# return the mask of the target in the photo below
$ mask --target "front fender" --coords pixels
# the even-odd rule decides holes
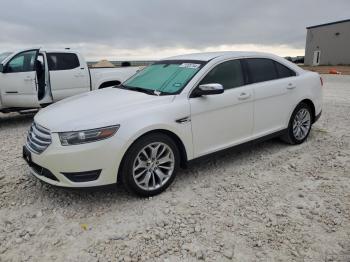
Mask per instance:
[[[183,144],[185,149],[188,160],[193,159],[193,152],[192,139],[191,126],[190,122],[185,124],[177,124],[181,127],[175,127],[174,125],[164,124],[153,124],[146,127],[140,128],[132,132],[132,135],[127,135],[122,130],[121,134],[116,134],[121,136],[124,141],[126,142],[122,150],[123,156],[126,152],[135,141],[144,135],[150,132],[157,131],[161,132],[165,131],[169,132],[178,137]]]

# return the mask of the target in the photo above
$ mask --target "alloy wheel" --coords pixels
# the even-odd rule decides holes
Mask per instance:
[[[309,110],[308,110],[305,108],[301,108],[297,113],[293,121],[293,134],[296,139],[299,140],[299,141],[304,139],[308,134],[311,127],[311,116]]]
[[[138,187],[144,190],[149,191],[155,190],[162,187],[171,177],[174,171],[175,165],[175,158],[174,153],[170,147],[166,144],[161,142],[154,142],[142,148],[137,155],[133,164],[133,176],[134,180]]]

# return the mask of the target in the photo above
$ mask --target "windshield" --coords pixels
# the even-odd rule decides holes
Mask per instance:
[[[206,63],[202,61],[176,60],[166,60],[157,62],[147,67],[125,82],[123,83],[123,87],[127,89],[141,89],[161,94],[174,94],[179,93],[194,76],[203,66]]]
[[[0,53],[0,62],[1,62],[10,55],[13,53],[7,52],[3,53]]]

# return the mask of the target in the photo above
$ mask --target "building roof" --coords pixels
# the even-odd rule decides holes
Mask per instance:
[[[350,19],[345,19],[347,20],[342,20],[328,23],[316,25],[307,27],[306,29],[310,29],[320,27],[332,25],[341,23],[350,22]]]
[[[170,57],[162,60],[189,60],[208,61],[218,57],[222,57],[226,56],[231,57],[240,57],[259,56],[257,55],[264,56],[270,56],[270,54],[258,52],[253,52],[233,51],[226,51],[222,52],[210,52],[198,53],[188,54]]]

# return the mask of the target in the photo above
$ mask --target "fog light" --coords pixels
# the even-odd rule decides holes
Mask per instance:
[[[63,172],[65,173],[61,172],[65,177],[71,181],[76,182],[88,182],[93,181],[98,179],[102,170],[92,170],[94,171],[76,172],[69,173]]]

